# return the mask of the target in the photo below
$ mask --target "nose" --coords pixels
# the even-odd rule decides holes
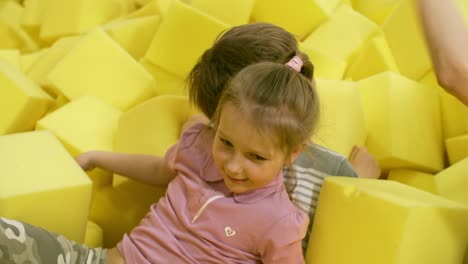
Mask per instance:
[[[225,167],[226,172],[231,176],[235,176],[240,174],[242,171],[242,163],[241,158],[239,154],[234,154],[231,156],[226,160]]]

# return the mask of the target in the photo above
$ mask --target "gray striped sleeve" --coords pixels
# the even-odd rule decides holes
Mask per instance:
[[[301,210],[309,215],[310,222],[306,236],[303,241],[302,245],[305,252],[309,238],[321,188],[325,177],[330,176],[342,176],[357,177],[357,174],[345,157],[328,149],[315,144],[309,144],[304,152],[296,160],[292,168],[284,168],[284,179],[286,184],[296,184],[291,194],[292,202]]]

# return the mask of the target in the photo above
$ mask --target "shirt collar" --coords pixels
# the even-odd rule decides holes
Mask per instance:
[[[272,194],[281,190],[284,186],[283,179],[283,175],[281,171],[278,176],[269,184],[259,189],[254,190],[249,192],[239,194],[235,194],[234,193],[233,198],[236,202],[245,204],[254,203],[259,201]]]
[[[272,182],[265,186],[259,189],[254,190],[249,192],[238,194],[233,194],[233,198],[235,202],[245,204],[254,203],[263,199],[269,195],[279,191],[284,187],[283,178],[283,174],[281,171],[276,178]],[[216,166],[213,159],[209,158],[202,168],[201,167],[200,175],[203,180],[207,182],[214,182],[223,181],[223,178]]]

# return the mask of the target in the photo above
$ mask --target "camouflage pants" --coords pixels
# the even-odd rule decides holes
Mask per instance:
[[[52,233],[40,228],[23,223],[18,221],[0,218],[0,264],[79,264],[102,264],[106,263],[106,254],[107,250],[99,248],[95,249],[91,249],[67,239],[63,236]]]

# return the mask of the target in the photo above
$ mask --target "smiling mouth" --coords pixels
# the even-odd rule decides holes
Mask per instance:
[[[246,179],[236,179],[229,176],[226,177],[232,182],[237,183],[242,183],[248,180]]]

